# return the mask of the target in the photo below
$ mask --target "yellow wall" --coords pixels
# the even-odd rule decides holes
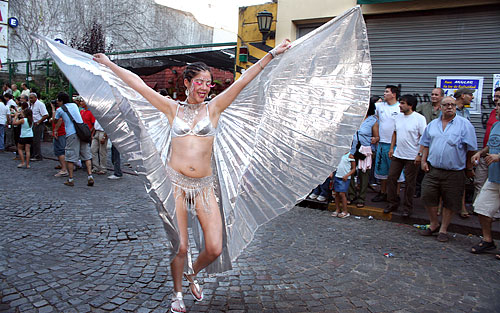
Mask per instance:
[[[241,69],[248,69],[253,63],[251,62],[252,57],[258,59],[264,57],[267,52],[252,45],[252,43],[262,43],[262,35],[258,28],[257,17],[257,13],[266,10],[273,14],[273,22],[271,26],[271,32],[276,30],[277,3],[268,3],[266,4],[239,8],[239,15],[238,38],[237,43],[236,66],[236,80],[241,74]],[[248,48],[249,56],[248,62],[239,62],[239,47],[245,44]],[[265,44],[273,48],[275,45],[275,39],[268,39]]]
[[[276,39],[277,42],[281,42],[283,39],[287,38],[293,41],[296,39],[297,25],[299,23],[307,23],[324,22],[342,13],[352,7],[356,5],[356,0],[278,0],[278,9]]]

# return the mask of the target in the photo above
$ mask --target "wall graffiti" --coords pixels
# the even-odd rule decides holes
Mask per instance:
[[[415,96],[417,99],[419,104],[425,102],[429,102],[431,101],[430,98],[429,94],[425,94],[421,95],[418,93],[414,93],[413,96]]]
[[[484,129],[486,129],[486,125],[490,115],[491,111],[495,108],[495,104],[493,98],[491,94],[490,94],[486,97],[486,101],[483,100],[481,106],[482,111],[481,118],[481,122]]]

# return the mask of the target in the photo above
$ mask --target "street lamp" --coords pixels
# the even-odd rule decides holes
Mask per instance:
[[[257,16],[259,30],[262,34],[262,43],[265,44],[266,40],[269,38],[274,38],[275,34],[275,32],[274,31],[270,31],[273,18],[273,14],[265,10],[258,13]]]

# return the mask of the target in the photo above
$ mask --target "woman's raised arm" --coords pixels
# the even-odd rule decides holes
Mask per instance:
[[[108,67],[122,80],[133,89],[139,93],[154,106],[166,115],[171,122],[174,118],[176,107],[176,102],[161,95],[147,85],[138,75],[115,64],[105,55],[105,54],[99,53],[92,56],[95,61]]]
[[[217,114],[221,114],[234,100],[245,86],[253,80],[260,72],[272,59],[276,55],[283,53],[290,48],[290,41],[286,38],[280,45],[274,48],[271,52],[266,54],[263,58],[253,65],[242,74],[241,77],[219,95],[212,100],[213,106]]]

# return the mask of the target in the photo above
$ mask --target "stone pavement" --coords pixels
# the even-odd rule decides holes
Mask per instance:
[[[264,225],[256,234],[255,239],[236,261],[233,271],[208,277],[202,273],[206,297],[203,302],[195,304],[190,294],[185,296],[188,312],[500,312],[500,262],[495,260],[492,254],[474,255],[467,250],[480,239],[458,234],[445,244],[419,236],[412,226],[377,220],[332,218],[327,211],[296,207],[289,212]],[[0,312],[167,312],[172,288],[166,256],[168,247],[160,220],[142,185],[140,177],[129,175],[118,181],[109,181],[103,176],[96,176],[95,187],[87,187],[84,171],[76,171],[74,187],[63,186],[64,178],[53,178],[55,161],[49,160],[33,163],[31,169],[17,169],[10,153],[0,153],[0,160],[0,279]],[[392,253],[393,257],[385,257],[384,253]]]

